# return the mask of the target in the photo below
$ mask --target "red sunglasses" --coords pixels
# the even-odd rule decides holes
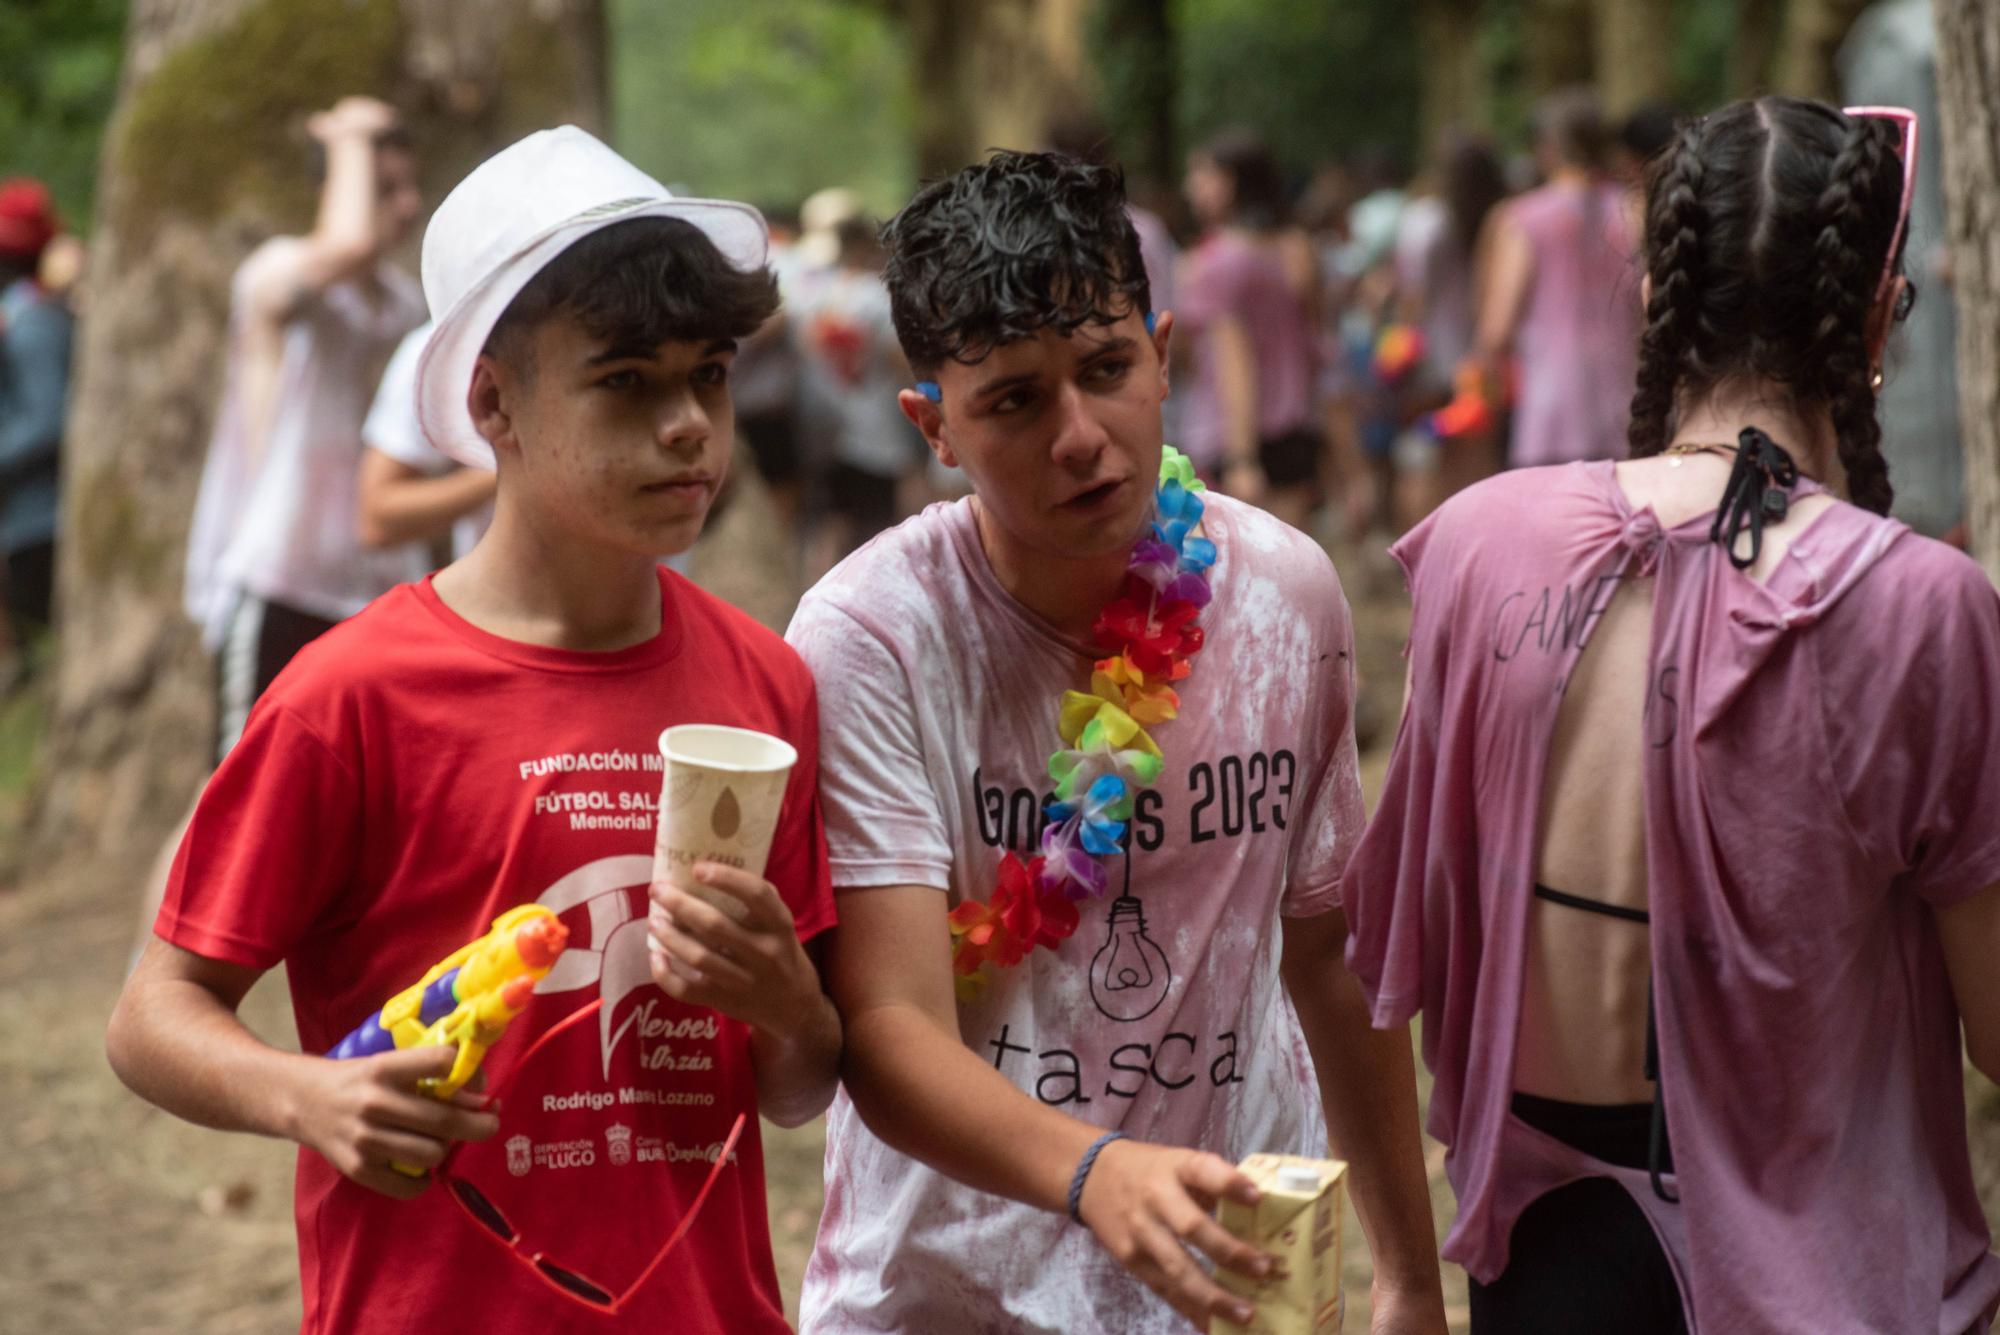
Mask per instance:
[[[685,1237],[723,1170],[730,1162],[748,1116],[739,1112],[705,1180],[682,1219],[642,1271],[621,1291],[615,1291],[550,1258],[545,1252],[524,1250],[521,1233],[482,1190],[450,1170],[464,1142],[455,1144],[434,1173],[469,1219],[555,1292],[589,1310],[604,1315],[617,1315]],[[489,1090],[489,1098],[495,1098],[553,1038],[593,1015],[602,1007],[601,999],[584,1006],[549,1029],[528,1048],[518,1063]]]
[[[1886,255],[1883,272],[1874,295],[1873,304],[1879,304],[1888,291],[1894,279],[1894,267],[1905,232],[1912,201],[1918,153],[1918,118],[1915,112],[1905,108],[1882,106],[1856,106],[1843,108],[1843,114],[1852,117],[1873,117],[1886,119],[1899,126],[1902,138],[1900,152],[1903,168],[1903,185],[1897,220]]]

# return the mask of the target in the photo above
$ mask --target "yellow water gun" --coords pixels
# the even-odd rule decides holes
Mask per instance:
[[[472,1079],[490,1047],[500,1039],[510,1021],[529,1004],[535,985],[546,975],[566,945],[568,930],[550,909],[530,903],[501,914],[486,935],[450,954],[358,1026],[326,1055],[338,1059],[368,1056],[400,1048],[429,1045],[455,1045],[458,1055],[448,1076],[420,1081],[422,1091],[441,1100],[449,1100]]]

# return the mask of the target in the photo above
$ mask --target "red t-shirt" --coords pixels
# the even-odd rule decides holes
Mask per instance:
[[[645,908],[661,774],[656,741],[663,728],[687,721],[743,726],[783,737],[799,750],[767,870],[807,939],[834,922],[816,794],[817,704],[809,672],[780,638],[676,575],[662,570],[663,628],[654,640],[614,653],[583,653],[517,644],[480,631],[446,608],[427,582],[399,587],[304,650],[255,706],[242,739],[209,783],[178,855],[156,930],[166,940],[205,956],[260,969],[285,962],[303,1049],[321,1053],[508,908],[535,901],[557,910],[570,931],[568,950],[485,1063],[490,1079],[503,1075],[543,1030],[601,995],[603,1012],[557,1038],[507,1090],[499,1135],[462,1151],[454,1169],[481,1188],[521,1232],[521,1244],[615,1292],[635,1278],[682,1215],[738,1112],[751,1114],[737,1150],[687,1237],[614,1323],[553,1293],[437,1189],[401,1203],[350,1183],[313,1151],[299,1153],[296,1202],[306,1332],[520,1331],[778,1332],[786,1329],[769,1242],[754,1074],[744,1025],[672,1000],[649,980]]]

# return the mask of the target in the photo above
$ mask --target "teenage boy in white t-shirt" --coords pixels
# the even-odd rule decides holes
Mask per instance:
[[[495,475],[490,470],[457,464],[425,436],[416,409],[417,367],[432,330],[428,322],[407,335],[386,366],[361,431],[363,448],[359,465],[357,523],[359,540],[371,550],[414,545],[425,550],[448,536],[452,560],[467,555],[491,522]],[[426,564],[417,573],[418,578],[432,567]]]
[[[424,582],[402,585],[306,647],[266,693],[196,807],[148,950],[125,987],[107,1040],[113,1067],[140,1094],[190,1121],[299,1141],[297,1209],[305,1331],[319,1333],[651,1331],[779,1335],[787,1330],[769,1246],[757,1113],[796,1126],[824,1108],[836,1082],[840,1025],[804,944],[833,921],[815,793],[816,715],[811,677],[778,637],[656,563],[694,541],[729,463],[733,423],[726,377],[733,350],[776,306],[761,220],[745,205],[677,199],[593,138],[571,126],[531,136],[480,166],[440,207],[425,238],[425,288],[439,320],[417,371],[425,432],[459,462],[498,468],[496,518],[473,553]],[[508,1087],[497,1114],[468,1094],[447,1105],[416,1091],[451,1067],[451,1049],[419,1047],[336,1061],[320,1056],[431,965],[522,904],[546,906],[569,928],[567,947],[487,1063]],[[680,721],[735,725],[785,737],[798,748],[764,878],[704,862],[691,874],[739,915],[651,877],[660,730]],[[285,963],[304,1055],[270,1048],[240,1024],[235,1008],[260,973]],[[391,1167],[434,1168],[462,1141],[447,1191]],[[666,1250],[714,1172],[713,1189],[678,1249]],[[603,1003],[591,1023],[558,1028],[592,999]],[[737,1118],[749,1119],[732,1156],[722,1150]]]
[[[827,975],[847,1029],[843,1090],[830,1113],[826,1207],[800,1310],[807,1335],[994,1330],[1123,1335],[1243,1313],[1193,1254],[1254,1275],[1264,1260],[1208,1217],[1216,1198],[1255,1196],[1233,1162],[1256,1151],[1335,1153],[1352,1163],[1351,1188],[1375,1257],[1374,1331],[1445,1330],[1407,1030],[1377,1031],[1342,959],[1341,867],[1363,824],[1351,715],[1353,672],[1350,616],[1330,561],[1313,542],[1252,507],[1211,495],[1200,531],[1166,530],[1189,573],[1212,556],[1198,657],[1185,624],[1095,633],[1107,605],[1153,594],[1127,570],[1155,512],[1171,315],[1155,316],[1118,172],[1056,155],[1001,153],[921,192],[886,230],[895,329],[920,384],[898,400],[942,463],[963,467],[975,496],[928,510],[860,550],[807,594],[788,633],[819,681],[830,864],[842,911]],[[1050,789],[1078,767],[1128,785],[1122,800],[1049,807]],[[1173,679],[1153,654],[1188,662],[1173,718],[1151,683],[1103,676],[1121,659]],[[1097,868],[1051,890],[1017,859],[1070,867],[1080,846]],[[1159,495],[1186,517],[1188,471]],[[1165,570],[1183,604],[1200,592]],[[954,1003],[954,970],[977,990]]]

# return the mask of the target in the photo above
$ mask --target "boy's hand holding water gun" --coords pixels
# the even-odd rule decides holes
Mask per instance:
[[[452,1141],[483,1141],[496,1134],[500,1122],[481,1096],[464,1090],[443,1101],[418,1091],[420,1082],[447,1076],[456,1057],[451,1048],[429,1046],[400,1049],[351,1061],[316,1060],[299,1093],[292,1138],[320,1153],[347,1178],[365,1187],[399,1199],[410,1199],[430,1186],[428,1172],[442,1161]],[[410,1176],[392,1165],[412,1167],[424,1175]]]
[[[559,956],[568,933],[548,909],[528,904],[502,915],[487,935],[450,955],[361,1024],[327,1055],[338,1060],[318,1063],[300,1102],[296,1139],[316,1149],[350,1180],[392,1196],[409,1199],[429,1185],[425,1173],[442,1161],[453,1140],[485,1140],[497,1132],[498,1120],[482,1096],[464,1091],[488,1049],[530,999],[535,985]]]

